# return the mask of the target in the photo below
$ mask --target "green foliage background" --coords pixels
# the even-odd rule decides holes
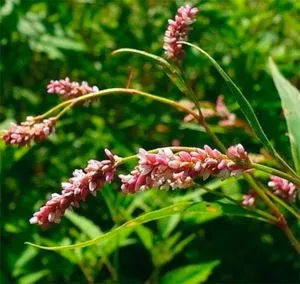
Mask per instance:
[[[166,283],[202,283],[296,283],[299,279],[299,265],[296,255],[280,231],[270,225],[247,219],[188,217],[175,216],[142,226],[102,244],[79,250],[57,253],[38,250],[24,245],[25,240],[51,245],[72,243],[89,239],[140,214],[185,200],[213,200],[214,197],[198,189],[181,192],[167,192],[154,190],[126,197],[120,191],[118,182],[106,187],[96,198],[90,198],[75,213],[71,213],[58,225],[45,231],[27,223],[34,211],[40,207],[49,194],[60,190],[60,183],[70,176],[73,169],[84,167],[90,158],[102,159],[105,147],[122,156],[130,155],[140,147],[147,149],[170,145],[175,138],[183,145],[198,146],[211,142],[203,132],[191,130],[182,123],[183,114],[166,106],[140,98],[115,95],[101,99],[100,104],[87,107],[76,107],[59,122],[56,134],[47,141],[29,148],[8,148],[1,144],[1,283],[90,283],[113,279],[125,283],[143,283],[147,281]],[[85,80],[101,89],[126,86],[128,74],[131,70],[133,75],[132,87],[169,98],[182,99],[182,95],[158,67],[140,57],[130,55],[110,56],[113,50],[123,47],[137,48],[161,55],[163,35],[168,19],[173,17],[181,1],[132,0],[97,1],[93,0],[25,0],[1,0],[0,16],[1,24],[1,107],[1,129],[6,129],[11,121],[22,121],[28,115],[38,115],[59,102],[59,97],[46,94],[45,88],[49,80],[68,77],[77,81]],[[266,69],[268,56],[272,56],[282,72],[294,85],[299,84],[299,62],[300,28],[296,18],[300,8],[298,1],[254,0],[204,1],[193,1],[201,10],[189,38],[212,55],[232,77],[250,101],[274,145],[289,160],[290,150],[278,94]],[[185,77],[201,99],[215,102],[217,96],[223,93],[230,107],[242,119],[242,115],[221,78],[206,59],[188,49],[184,62]],[[216,128],[226,145],[241,143],[251,152],[258,152],[261,146],[242,129],[233,131]],[[239,199],[248,189],[245,183],[230,180],[221,184],[221,190]],[[212,185],[218,186],[217,181],[209,180]],[[124,173],[131,168],[124,167]]]

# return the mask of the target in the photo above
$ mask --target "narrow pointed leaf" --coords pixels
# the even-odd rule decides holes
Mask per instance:
[[[49,247],[27,242],[25,243],[42,249],[55,251],[59,250],[80,248],[85,247],[109,240],[118,234],[126,232],[133,229],[142,224],[152,221],[157,220],[171,216],[175,214],[186,212],[190,214],[202,214],[208,216],[212,216],[217,217],[225,215],[247,217],[256,219],[261,221],[268,222],[268,220],[255,213],[238,206],[226,204],[219,203],[201,202],[203,201],[195,203],[191,202],[184,202],[169,206],[162,209],[143,214],[140,216],[129,221],[118,227],[113,229],[107,233],[106,233],[95,238],[81,243],[70,245]]]
[[[250,124],[253,130],[262,143],[273,156],[284,166],[290,170],[288,171],[294,172],[290,167],[284,160],[277,152],[270,141],[267,137],[253,109],[251,105],[237,85],[233,81],[221,67],[209,54],[199,47],[193,44],[186,42],[182,41],[181,43],[185,44],[194,48],[202,54],[206,56],[214,66],[219,73],[225,81],[227,85],[231,91],[235,99],[238,103],[249,124]]]
[[[284,78],[271,58],[269,60],[269,67],[277,90],[280,96],[283,110],[286,119],[291,147],[292,155],[296,169],[297,173],[300,173],[300,93],[289,81]]]

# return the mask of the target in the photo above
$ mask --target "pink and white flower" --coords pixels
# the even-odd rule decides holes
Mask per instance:
[[[181,57],[183,53],[183,49],[182,44],[178,41],[185,41],[188,37],[188,33],[191,28],[190,27],[195,20],[196,16],[199,12],[198,8],[190,6],[191,5],[187,5],[179,8],[176,15],[174,20],[169,19],[167,29],[164,36],[164,43],[163,47],[165,51],[165,54],[168,59],[177,60]]]
[[[27,117],[25,122],[19,124],[12,123],[10,128],[3,133],[2,138],[7,145],[17,145],[22,146],[29,145],[32,141],[39,142],[45,140],[50,134],[54,132],[55,128],[56,120],[53,118],[45,119],[41,122],[37,123],[33,117]]]
[[[63,99],[67,100],[80,97],[80,96],[99,91],[99,88],[96,86],[91,86],[86,82],[84,81],[80,83],[74,81],[70,81],[70,80],[67,76],[65,79],[57,80],[51,80],[49,84],[47,86],[47,92],[53,94],[60,94]]]
[[[191,152],[181,151],[174,154],[170,148],[161,149],[157,154],[153,154],[141,149],[139,152],[139,163],[129,175],[119,175],[122,182],[121,188],[124,193],[132,193],[156,187],[161,189],[176,188],[187,188],[194,184],[194,179],[200,177],[204,180],[212,175],[224,179],[230,176],[237,176],[250,168],[248,166],[244,161],[240,164],[232,160],[217,150],[205,145],[203,149],[199,148]],[[240,149],[240,145],[236,147]]]
[[[107,149],[105,152],[109,159],[101,161],[93,160],[89,160],[87,167],[83,170],[75,170],[73,173],[73,177],[67,182],[63,182],[62,185],[63,190],[60,194],[54,193],[49,201],[37,212],[33,216],[30,220],[30,224],[36,224],[44,226],[47,226],[52,223],[59,223],[66,210],[75,207],[79,207],[80,203],[85,200],[90,194],[95,196],[97,191],[101,190],[105,184],[110,183],[114,178],[116,167],[116,162],[118,161],[118,157],[114,155]]]
[[[247,194],[243,195],[243,197],[242,202],[241,202],[243,206],[247,207],[252,206],[254,206],[256,201],[256,193],[252,191],[249,191]]]
[[[271,176],[271,180],[268,182],[268,186],[272,188],[274,190],[274,194],[275,194],[288,201],[291,203],[294,203],[296,199],[297,190],[295,185],[287,180],[279,177],[277,176]]]

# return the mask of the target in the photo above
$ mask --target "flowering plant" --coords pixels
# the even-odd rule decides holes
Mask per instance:
[[[245,179],[249,187],[249,193],[245,192],[243,199],[238,201],[227,195],[222,196],[239,208],[236,215],[255,218],[278,226],[285,234],[299,254],[300,245],[289,226],[286,216],[286,212],[299,219],[300,215],[296,205],[297,188],[300,188],[299,136],[295,124],[295,112],[288,112],[299,103],[295,94],[296,90],[283,78],[270,59],[270,66],[274,80],[283,101],[283,105],[286,110],[295,169],[288,164],[275,149],[263,130],[251,105],[238,87],[212,57],[199,47],[187,42],[188,33],[199,12],[197,8],[187,5],[178,9],[175,19],[169,21],[164,40],[165,58],[142,51],[126,48],[116,50],[113,55],[128,53],[142,56],[155,62],[164,70],[170,79],[190,102],[192,107],[186,104],[131,88],[114,88],[102,90],[85,82],[73,82],[69,79],[51,81],[47,87],[48,93],[58,94],[64,101],[41,115],[27,117],[25,122],[13,125],[1,136],[7,145],[27,146],[34,142],[41,142],[54,132],[56,124],[69,109],[112,94],[121,94],[144,97],[170,106],[185,113],[189,120],[194,120],[203,127],[217,149],[208,146],[198,147],[171,146],[147,151],[141,148],[136,156],[120,157],[105,149],[108,160],[90,160],[84,170],[75,170],[72,177],[66,182],[62,183],[62,191],[54,194],[30,219],[30,223],[47,226],[60,221],[67,209],[78,207],[89,195],[94,195],[107,184],[115,180],[116,174],[124,163],[138,159],[138,163],[129,174],[119,174],[121,188],[124,193],[134,193],[154,188],[165,189],[182,189],[191,188],[201,180],[206,180],[211,176],[221,179],[232,177]],[[276,166],[272,167],[256,162],[241,144],[226,147],[207,122],[207,118],[212,115],[206,115],[197,95],[184,79],[182,64],[184,57],[184,46],[190,46],[208,58],[226,82],[247,120],[243,124],[252,129],[251,134],[257,136]],[[101,236],[89,241],[72,245],[56,247],[46,247],[34,244],[31,245],[50,250],[56,250],[82,247],[94,244],[110,236],[117,230],[125,230],[146,222],[175,214],[190,211],[208,214],[213,209],[227,208],[225,202],[206,204],[208,207],[200,210],[194,202],[185,202],[143,215]],[[221,119],[220,126],[229,127],[236,125],[237,116],[229,111],[224,102],[224,97],[220,96],[217,102],[213,114]],[[267,188],[256,175],[257,170],[271,176]],[[218,194],[205,185],[200,185],[207,191]]]

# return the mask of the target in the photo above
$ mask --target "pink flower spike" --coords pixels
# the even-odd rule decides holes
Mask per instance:
[[[181,57],[183,53],[182,46],[183,45],[178,42],[187,40],[190,27],[193,23],[199,11],[198,8],[190,6],[191,5],[187,5],[179,8],[175,17],[175,20],[168,20],[168,26],[164,36],[164,42],[163,49],[164,47],[166,57],[172,60],[177,60]]]
[[[274,190],[274,194],[275,194],[288,201],[291,203],[293,203],[296,201],[296,197],[297,191],[296,187],[293,183],[288,181],[288,180],[281,178],[277,176],[271,176],[271,180],[268,182],[268,186],[272,188]]]
[[[86,82],[84,81],[80,83],[74,81],[70,81],[70,80],[67,76],[65,79],[57,80],[51,80],[49,84],[47,86],[47,92],[50,94],[56,94],[60,95],[63,99],[67,100],[75,98],[91,93],[99,91],[99,88],[96,86],[91,86]]]
[[[60,194],[52,193],[51,199],[37,212],[33,216],[30,220],[30,224],[37,224],[43,226],[47,226],[53,223],[59,223],[61,218],[65,213],[66,210],[75,207],[79,207],[80,203],[86,199],[91,194],[95,196],[97,191],[100,191],[104,185],[110,183],[114,178],[116,167],[116,157],[109,152],[108,156],[109,160],[105,160],[101,161],[93,160],[88,161],[87,167],[83,170],[75,170],[73,173],[73,177],[70,178],[68,182],[63,182],[62,185],[63,190]],[[108,153],[108,149],[104,152]]]
[[[15,145],[22,146],[29,145],[32,141],[39,142],[47,139],[50,134],[54,132],[55,128],[56,120],[53,118],[45,119],[41,122],[37,123],[32,117],[27,117],[25,122],[23,122],[19,125],[12,123],[10,128],[3,133],[2,138],[7,145]]]
[[[194,179],[199,178],[206,179],[210,176],[216,176],[223,179],[232,176],[238,176],[250,168],[245,165],[241,165],[230,159],[216,150],[211,149],[209,146],[205,145],[203,150],[199,148],[192,152],[181,151],[174,154],[170,148],[161,149],[157,154],[151,154],[142,149],[140,149],[138,157],[139,159],[139,164],[127,175],[119,175],[122,182],[121,188],[124,193],[132,193],[156,187],[160,189],[177,188],[187,188],[194,184]]]

